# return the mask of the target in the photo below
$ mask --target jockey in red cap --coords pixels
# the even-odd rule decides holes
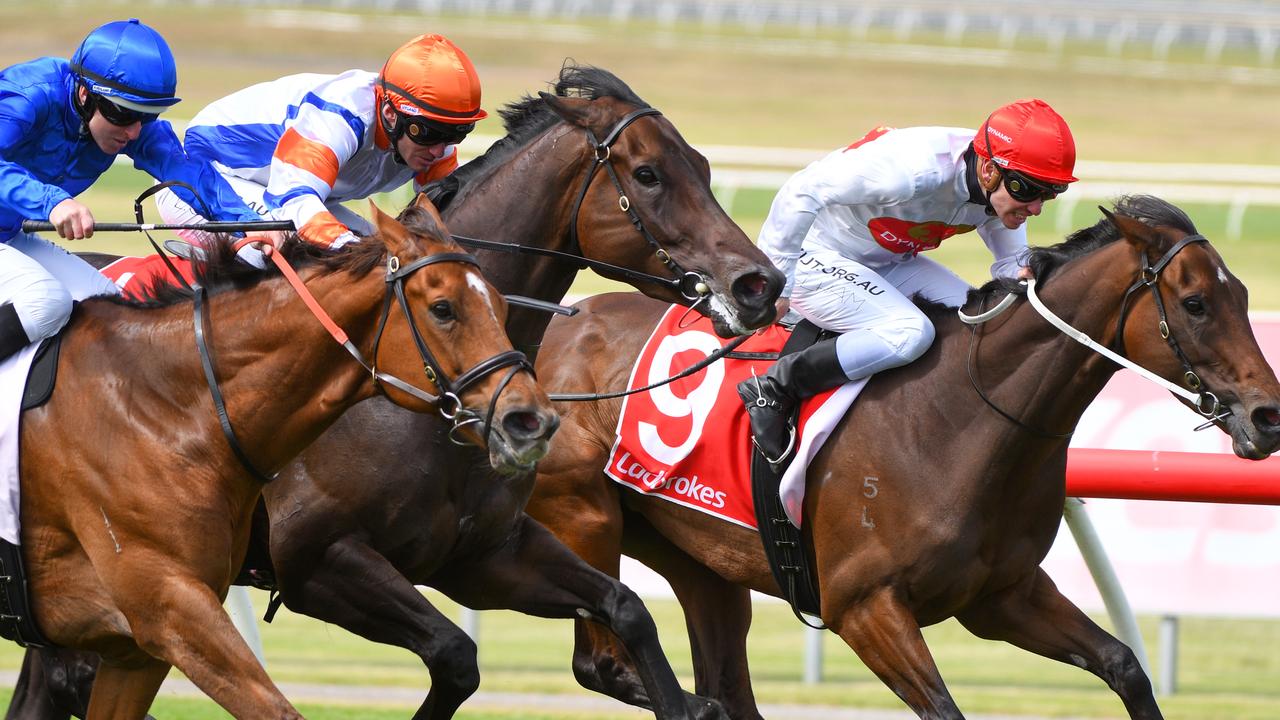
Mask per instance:
[[[743,382],[737,387],[748,409],[757,445],[768,461],[779,466],[791,455],[789,424],[794,409],[802,399],[845,382],[914,361],[928,349],[934,338],[934,326],[910,298],[914,295],[953,306],[963,304],[970,286],[942,265],[921,255],[950,237],[975,230],[993,254],[992,277],[1018,277],[1027,244],[1024,222],[1074,182],[1075,144],[1066,122],[1044,102],[1032,99],[1007,104],[993,112],[977,131],[943,127],[881,128],[815,162],[792,177],[776,195],[758,243],[788,278],[779,306],[841,335],[780,359],[766,374]]]

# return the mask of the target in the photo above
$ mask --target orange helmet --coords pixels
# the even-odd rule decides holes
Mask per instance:
[[[1016,171],[1048,183],[1063,185],[1078,180],[1073,175],[1076,153],[1072,134],[1064,119],[1041,99],[1027,99],[1008,104],[995,110],[979,128],[974,139],[974,149],[977,154],[993,161],[1005,171]]]
[[[475,67],[465,53],[445,37],[433,34],[416,37],[392,53],[379,75],[377,86],[380,106],[382,101],[390,102],[398,114],[409,116],[417,116],[452,125],[471,124],[488,116],[481,106],[481,87]]]

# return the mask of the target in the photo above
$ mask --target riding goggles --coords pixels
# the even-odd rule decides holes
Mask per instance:
[[[1068,189],[1068,184],[1047,183],[1034,178],[1016,170],[1002,169],[1003,183],[1011,198],[1019,203],[1030,203],[1038,200],[1043,201],[1051,200]]]
[[[146,123],[156,119],[157,115],[153,113],[142,112],[118,105],[102,95],[95,95],[95,107],[105,120],[110,124],[121,127],[126,127],[138,122]]]
[[[474,128],[476,123],[454,124],[440,122],[421,117],[399,114],[401,122],[405,124],[405,135],[417,145],[428,146],[440,144],[459,144]]]

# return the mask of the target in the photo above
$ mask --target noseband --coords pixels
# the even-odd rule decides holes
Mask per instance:
[[[525,354],[515,350],[502,352],[480,362],[451,381],[427,345],[413,318],[403,287],[405,279],[424,267],[443,262],[460,262],[479,267],[475,258],[468,254],[451,252],[439,253],[420,258],[403,267],[397,256],[389,256],[385,278],[386,290],[373,345],[373,363],[368,362],[344,331],[333,322],[278,250],[269,255],[307,306],[329,332],[371,375],[374,382],[392,386],[435,407],[442,417],[452,423],[448,438],[456,444],[463,444],[456,435],[460,429],[471,424],[484,422],[483,443],[487,447],[492,427],[492,420],[498,398],[520,370],[534,371]],[[396,377],[377,370],[376,361],[379,346],[389,315],[393,294],[401,308],[422,361],[425,377],[440,390],[440,395],[433,395]],[[263,483],[272,481],[276,476],[267,476],[257,469],[242,447],[232,427],[214,369],[214,361],[204,335],[204,288],[196,284],[193,288],[195,336],[206,378],[223,432],[236,457],[254,478]],[[487,375],[505,367],[511,368],[492,395],[485,419],[463,405],[460,395]],[[237,242],[236,249],[254,239],[250,237]]]
[[[516,350],[504,351],[480,362],[451,381],[430,350],[416,324],[403,289],[404,280],[422,267],[441,262],[458,262],[470,264],[479,270],[479,265],[474,256],[466,253],[440,253],[417,259],[402,269],[396,256],[389,257],[386,278],[387,288],[373,347],[373,356],[375,365],[379,345],[389,313],[393,293],[407,321],[413,340],[423,362],[424,376],[440,390],[441,395],[436,398],[392,376],[380,373],[355,352],[352,353],[371,373],[375,382],[382,381],[428,402],[433,402],[443,418],[453,423],[449,433],[451,441],[459,445],[467,444],[455,435],[461,428],[471,424],[484,423],[483,440],[486,447],[492,428],[492,420],[498,398],[520,369],[535,372],[525,354]],[[486,417],[482,418],[474,412],[464,407],[460,397],[467,389],[488,375],[504,367],[511,367],[492,396]],[[351,345],[349,351],[356,350]]]
[[[619,120],[608,133],[603,141],[598,141],[594,133],[589,129],[585,131],[593,152],[593,160],[574,203],[570,224],[570,240],[571,252],[581,255],[577,229],[579,212],[593,180],[601,166],[605,168],[619,195],[619,208],[627,214],[632,224],[652,248],[658,258],[674,275],[673,279],[649,277],[654,281],[668,286],[679,292],[682,297],[691,302],[703,301],[711,293],[707,277],[701,273],[685,270],[667,250],[663,248],[647,229],[633,207],[610,160],[612,146],[628,126],[641,117],[662,114],[657,108],[647,107],[635,110]]]

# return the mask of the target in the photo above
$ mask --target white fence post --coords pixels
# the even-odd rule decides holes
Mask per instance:
[[[224,605],[233,623],[251,649],[261,665],[265,666],[265,661],[262,642],[253,606],[246,587],[237,585],[232,585],[229,591]]]

